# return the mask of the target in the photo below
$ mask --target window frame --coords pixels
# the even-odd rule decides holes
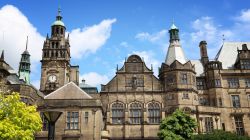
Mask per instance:
[[[244,121],[243,123],[244,119],[243,121],[243,116],[234,116],[235,126],[236,134],[239,135],[244,135],[245,134]]]
[[[151,124],[159,124],[161,120],[161,108],[159,103],[154,102],[149,102],[151,103],[148,103],[147,108],[148,114],[148,118],[147,116],[148,120],[148,123]]]
[[[125,121],[125,105],[123,103],[119,102],[116,102],[112,104],[111,107],[111,114],[112,124],[123,124]],[[116,116],[114,115],[115,113],[116,115]],[[114,106],[117,105],[119,106]]]
[[[188,74],[186,73],[181,73],[181,77],[180,81],[181,79],[181,84],[188,84]]]
[[[204,117],[204,122],[205,132],[208,133],[212,132],[214,129],[213,122],[213,118],[211,117]]]
[[[129,107],[129,119],[131,124],[140,124],[142,123],[143,111],[143,107],[141,103],[137,102],[134,102],[130,104]]]
[[[79,111],[67,111],[66,116],[66,130],[79,130],[80,126],[79,123],[80,125],[79,121],[80,123],[80,115]]]
[[[228,85],[228,87],[231,88],[236,88],[240,87],[239,78],[229,78],[227,79]]]
[[[240,100],[240,96],[238,95],[231,95],[231,99],[233,108],[240,108],[241,106]],[[234,98],[236,97],[239,99]]]

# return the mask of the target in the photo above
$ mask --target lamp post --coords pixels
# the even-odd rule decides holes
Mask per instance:
[[[55,134],[55,124],[59,117],[61,116],[62,112],[56,111],[45,111],[47,112],[43,112],[43,116],[44,115],[46,120],[47,120],[49,124],[48,135],[48,140],[54,140]]]

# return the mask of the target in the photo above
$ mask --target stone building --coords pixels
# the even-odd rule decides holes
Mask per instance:
[[[224,42],[214,59],[209,59],[207,52],[207,42],[202,40],[196,49],[200,49],[200,60],[189,60],[185,55],[180,43],[179,30],[174,24],[170,27],[169,32],[170,37],[168,50],[166,54],[166,58],[161,65],[159,69],[159,75],[155,76],[152,68],[148,68],[142,58],[135,54],[128,57],[121,68],[117,68],[116,75],[105,85],[101,85],[101,90],[99,94],[97,88],[90,86],[83,81],[79,85],[79,66],[72,66],[70,62],[70,45],[69,36],[65,37],[66,27],[62,20],[60,9],[55,21],[51,27],[51,36],[47,35],[42,51],[40,92],[30,84],[29,74],[30,74],[30,57],[26,43],[26,48],[21,57],[19,69],[17,75],[4,59],[4,51],[0,58],[0,87],[1,91],[8,91],[8,90],[20,92],[22,99],[25,103],[38,105],[38,111],[42,113],[48,111],[59,111],[63,112],[56,124],[56,140],[91,140],[110,139],[114,140],[125,139],[146,139],[150,140],[157,139],[160,121],[179,108],[190,114],[198,123],[197,132],[202,133],[210,132],[214,129],[222,129],[226,131],[236,132],[239,135],[250,135],[250,57],[249,42]],[[43,121],[43,130],[36,134],[36,139],[41,140],[47,139],[47,129],[48,123],[41,114]]]
[[[126,61],[121,69],[117,70],[115,77],[105,85],[103,85],[100,93],[104,111],[105,123],[106,129],[109,131],[110,139],[157,139],[157,134],[159,127],[160,120],[169,115],[178,108],[179,108],[190,114],[198,123],[197,132],[202,133],[210,132],[214,129],[222,129],[226,131],[236,132],[239,135],[250,135],[250,105],[250,50],[248,50],[249,42],[224,42],[215,59],[209,59],[207,52],[207,45],[206,41],[201,41],[199,45],[200,53],[200,60],[188,60],[185,55],[180,43],[179,30],[173,23],[169,31],[170,37],[168,51],[166,57],[159,70],[159,77],[155,77],[152,70],[147,67],[139,55],[131,55]]]
[[[60,8],[56,17],[56,21],[52,23],[51,30],[51,36],[47,35],[46,41],[44,41],[41,64],[41,76],[40,91],[46,95],[43,99],[38,105],[38,109],[41,114],[43,122],[43,130],[36,134],[36,140],[47,140],[48,132],[48,124],[41,112],[51,111],[59,111],[63,113],[59,118],[56,124],[55,129],[56,130],[55,137],[58,140],[101,140],[101,131],[103,127],[103,117],[102,104],[98,96],[97,92],[86,93],[83,89],[86,89],[85,83],[81,83],[79,87],[79,66],[72,66],[70,62],[70,49],[69,36],[65,37],[66,28],[62,20]]]
[[[4,55],[4,51],[2,51],[0,59],[0,92],[2,93],[9,94],[13,92],[17,92],[20,93],[21,100],[28,105],[36,105],[42,100],[44,95],[31,84],[29,83],[30,65],[29,60],[30,60],[29,56],[30,57],[29,53],[27,49],[27,43],[26,45],[26,49],[22,54],[19,67],[18,74],[15,71],[5,60]]]

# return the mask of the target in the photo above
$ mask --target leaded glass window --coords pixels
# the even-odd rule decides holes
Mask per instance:
[[[239,86],[239,79],[237,78],[229,78],[228,80],[228,84],[230,88],[238,88]]]
[[[244,130],[245,132],[244,128],[243,119],[242,117],[244,116],[236,116],[234,117],[235,121],[236,133],[238,135],[244,135]]]
[[[238,108],[241,107],[240,103],[240,99],[239,95],[231,95],[232,99],[232,103],[234,108]]]
[[[141,124],[142,118],[142,105],[139,103],[134,103],[130,104],[130,122],[133,124]]]
[[[205,117],[205,131],[208,132],[212,132],[214,128],[213,125],[213,121],[212,117]]]
[[[124,121],[124,105],[122,103],[116,102],[117,103],[113,103],[112,106],[112,123],[115,124],[122,124]]]
[[[148,106],[148,117],[149,123],[151,123],[155,124],[160,123],[160,121],[161,117],[159,116],[161,116],[160,113],[160,105],[157,103],[149,103]]]
[[[79,129],[79,112],[67,112],[66,127],[68,129]]]

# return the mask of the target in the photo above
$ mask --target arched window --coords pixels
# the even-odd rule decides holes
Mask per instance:
[[[130,105],[130,114],[129,112],[130,116],[130,122],[133,124],[140,124],[142,120],[142,105],[139,103],[133,103],[131,104]]]
[[[65,34],[63,32],[63,28],[61,28],[61,34]]]
[[[191,108],[187,107],[185,107],[181,110],[183,110],[183,112],[187,113],[191,113],[192,109],[191,111]]]
[[[59,34],[59,28],[56,28],[56,33]]]
[[[124,121],[124,105],[122,103],[116,102],[117,103],[113,103],[112,106],[112,123],[115,124],[122,124]]]
[[[149,103],[148,106],[148,117],[149,123],[154,123],[152,124],[160,123],[160,121],[161,117],[159,116],[161,116],[160,113],[160,105],[157,103]]]

